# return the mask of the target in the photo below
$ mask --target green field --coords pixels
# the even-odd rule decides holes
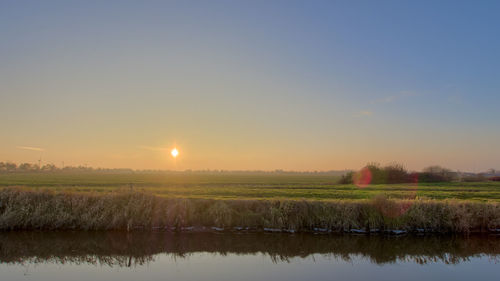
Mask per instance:
[[[121,189],[145,190],[164,197],[228,199],[279,199],[336,200],[340,199],[349,200],[369,199],[379,194],[383,194],[390,198],[398,199],[409,198],[434,199],[438,200],[449,199],[496,202],[500,202],[500,182],[482,182],[424,183],[416,185],[401,184],[383,185],[373,185],[363,188],[352,185],[340,185],[336,183],[338,178],[332,175],[318,174],[241,173],[73,173],[15,173],[11,174],[0,174],[0,188],[20,186],[32,189],[47,189],[59,191],[98,192],[106,192]]]

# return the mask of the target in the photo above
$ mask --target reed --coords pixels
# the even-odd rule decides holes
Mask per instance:
[[[67,229],[90,230],[129,230],[137,228],[150,229],[176,228],[193,226],[218,227],[228,229],[235,227],[249,227],[259,230],[270,228],[277,230],[302,231],[349,231],[353,229],[366,231],[385,230],[425,231],[455,233],[485,232],[500,229],[500,204],[492,202],[487,203],[445,200],[391,200],[381,196],[368,200],[349,201],[345,200],[330,201],[266,200],[226,200],[204,199],[163,198],[147,192],[121,190],[108,193],[98,193],[58,192],[47,190],[31,190],[19,188],[8,188],[0,190],[0,230],[60,230]]]

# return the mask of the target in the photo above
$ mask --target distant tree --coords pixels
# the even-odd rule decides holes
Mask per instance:
[[[52,172],[57,170],[57,167],[53,164],[48,164],[44,165],[41,169],[41,171],[48,172]]]
[[[483,173],[482,175],[481,173],[479,174],[469,175],[462,178],[462,181],[467,182],[479,182],[487,180]]]
[[[381,184],[402,183],[413,182],[411,175],[408,172],[402,164],[393,163],[386,166],[382,167],[378,163],[372,162],[366,165],[361,171],[368,171],[371,180],[368,184]],[[353,177],[359,176],[359,172],[357,173],[353,172],[349,172],[341,176],[339,183],[344,184],[349,184],[353,183]]]
[[[448,182],[456,180],[458,180],[459,176],[458,172],[454,172],[449,169],[436,165],[432,166],[430,166],[423,169],[423,172],[422,172],[418,174],[419,177],[419,181],[424,182]]]
[[[386,183],[405,183],[410,181],[410,177],[407,171],[403,165],[401,164],[396,163],[385,166],[383,169],[384,174],[386,179],[385,178]]]
[[[435,166],[430,166],[423,169],[423,172],[426,172],[434,174],[443,174],[449,172],[451,172],[451,170],[444,168],[438,165],[433,165]]]
[[[23,163],[19,165],[18,170],[21,171],[25,172],[33,170],[32,169],[32,164],[28,163]]]
[[[14,163],[13,163],[7,162],[9,163],[5,163],[6,167],[6,171],[11,172],[13,172],[17,170],[17,165]]]
[[[339,181],[339,184],[352,184],[353,182],[354,172],[350,171],[342,175]]]
[[[382,168],[381,168],[379,163],[373,162],[369,163],[364,167],[367,169],[371,172],[371,179],[372,177],[371,183],[374,184],[381,184],[386,183],[386,175]]]

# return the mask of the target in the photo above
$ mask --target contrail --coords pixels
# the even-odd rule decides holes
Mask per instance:
[[[25,150],[38,151],[44,151],[44,149],[42,148],[37,147],[25,146],[16,146],[16,148]]]

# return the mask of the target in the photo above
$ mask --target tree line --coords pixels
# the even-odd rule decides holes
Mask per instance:
[[[112,169],[94,168],[86,166],[70,166],[58,167],[53,164],[47,164],[41,165],[28,163],[24,163],[18,164],[10,162],[0,162],[0,173],[28,172],[54,172],[69,171],[78,172],[109,171],[113,171],[117,172],[124,171],[133,171],[130,169]]]
[[[464,173],[445,168],[437,165],[428,167],[419,172],[410,172],[401,164],[391,164],[383,166],[377,163],[368,163],[361,171],[370,174],[370,184],[405,183],[428,182],[447,182],[458,181],[473,182],[489,180],[494,181],[500,181],[500,172],[493,169],[483,173]],[[53,164],[49,164],[41,165],[29,163],[22,163],[18,164],[10,162],[0,162],[0,173],[53,172],[112,172],[117,173],[140,172],[154,173],[161,172],[169,172],[162,170],[145,170],[137,171],[130,169],[114,169],[96,168],[85,166],[70,166],[58,167]],[[248,171],[202,170],[198,171],[186,170],[182,173],[226,173],[285,174],[296,174],[341,176],[339,183],[344,184],[350,184],[354,183],[355,179],[360,176],[361,172],[351,171],[346,172],[336,171],[326,171],[298,172],[278,170],[270,171]]]
[[[473,182],[489,180],[494,181],[500,181],[500,177],[496,175],[496,171],[492,169],[485,173],[464,173],[445,168],[437,165],[424,168],[421,172],[410,172],[402,164],[391,164],[383,166],[377,163],[369,163],[359,171],[351,171],[341,176],[340,183],[343,184],[351,184],[356,182],[359,177],[369,177],[369,184],[394,184],[398,183],[439,182],[451,182],[456,181]]]

